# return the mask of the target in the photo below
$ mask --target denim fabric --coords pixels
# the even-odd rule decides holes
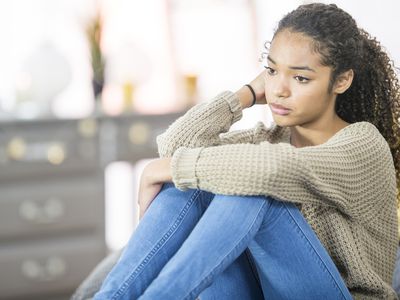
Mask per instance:
[[[184,191],[179,190],[171,183],[166,183],[149,208],[130,240],[117,263],[105,279],[99,292],[95,295],[95,299],[138,299],[142,300],[169,299],[227,299],[352,299],[350,294],[333,262],[309,225],[294,204],[277,201],[272,198],[263,196],[227,196],[191,189]]]
[[[393,287],[400,299],[400,245],[397,252],[396,266],[393,279]]]
[[[101,285],[108,273],[109,273],[120,257],[122,249],[110,254],[103,259],[92,271],[87,277],[79,286],[69,300],[89,300],[93,298],[95,293],[100,289]]]

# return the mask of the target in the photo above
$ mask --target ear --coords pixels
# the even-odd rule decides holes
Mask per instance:
[[[337,78],[333,88],[333,92],[338,94],[342,94],[343,93],[351,86],[354,76],[354,71],[351,69],[340,74]]]

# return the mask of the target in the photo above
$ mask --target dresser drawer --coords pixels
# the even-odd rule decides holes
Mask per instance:
[[[94,267],[105,255],[105,248],[104,241],[99,238],[86,236],[69,239],[65,238],[58,240],[37,242],[18,246],[0,246],[0,299],[12,299],[16,298],[31,299],[44,299],[46,294],[54,294],[71,293],[90,272]]]
[[[115,146],[115,157],[112,157],[111,160],[123,160],[135,162],[142,159],[158,157],[156,139],[157,136],[165,131],[169,125],[179,117],[182,113],[172,113],[174,114],[154,115],[139,115],[132,117],[124,116],[112,121],[117,129],[114,134],[109,134],[108,137],[114,141],[103,142],[104,148]],[[104,125],[107,123],[104,120]]]
[[[55,178],[43,180],[38,179],[25,182],[21,181],[16,184],[0,185],[0,240],[11,239],[18,239],[24,237],[32,238],[36,236],[51,235],[57,235],[62,232],[92,230],[96,228],[100,230],[104,228],[104,192],[103,173],[88,176],[66,177],[66,176],[59,180]]]
[[[14,123],[7,123],[3,124],[0,132],[0,181],[27,178],[31,176],[77,172],[82,171],[95,169],[98,165],[99,159],[99,153],[97,121],[93,120],[45,120],[41,121],[29,121]]]

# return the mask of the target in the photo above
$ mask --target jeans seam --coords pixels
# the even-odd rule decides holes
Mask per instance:
[[[128,287],[131,283],[140,273],[144,268],[146,264],[150,261],[159,250],[168,240],[176,230],[180,224],[187,214],[188,209],[190,208],[199,194],[200,194],[201,190],[196,190],[191,197],[179,214],[178,217],[174,223],[170,228],[162,237],[134,271],[135,272],[131,273],[114,295],[110,300],[114,300],[118,297],[123,296],[126,292]]]
[[[302,237],[306,239],[308,241],[308,245],[309,249],[312,248],[312,252],[318,256],[320,266],[322,266],[324,271],[328,273],[329,273],[331,283],[333,283],[334,288],[339,291],[344,299],[347,299],[339,285],[337,281],[335,280],[333,275],[327,266],[323,259],[313,245],[313,244],[310,240],[306,235],[301,227],[290,210],[288,208],[285,202],[284,204],[285,208],[287,211],[291,216],[291,221],[295,223],[296,223],[298,230],[302,233]]]
[[[213,267],[208,275],[196,285],[195,286],[183,299],[191,299],[190,297],[193,292],[205,281],[207,280],[214,271],[215,270],[221,265],[223,261],[225,261],[228,256],[239,246],[246,237],[249,234],[245,234],[244,237],[243,237],[236,242],[235,241],[236,246],[231,249],[226,256],[222,259],[220,263]],[[261,216],[260,212],[265,206],[265,201],[264,203],[260,208],[255,218],[251,223],[249,226],[251,228],[261,217],[265,217],[263,216]]]
[[[252,257],[251,256],[250,250],[248,248],[244,251],[245,253],[245,254],[250,266],[250,268],[262,293],[263,294],[262,286],[261,281],[258,274],[258,271]]]

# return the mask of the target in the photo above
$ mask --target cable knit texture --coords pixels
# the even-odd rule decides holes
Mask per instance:
[[[394,165],[388,144],[373,124],[366,122],[353,123],[342,129],[323,144],[299,148],[290,145],[290,130],[275,124],[269,129],[260,121],[253,128],[228,132],[231,125],[242,118],[242,109],[237,95],[226,90],[210,101],[200,103],[193,107],[169,126],[165,132],[157,137],[158,150],[160,157],[172,157],[172,168],[173,182],[178,189],[185,190],[189,188],[205,190],[216,194],[235,195],[269,195],[278,200],[292,202],[296,204],[323,244],[332,258],[355,299],[398,299],[391,286],[398,242],[398,229],[396,197],[397,191]]]

